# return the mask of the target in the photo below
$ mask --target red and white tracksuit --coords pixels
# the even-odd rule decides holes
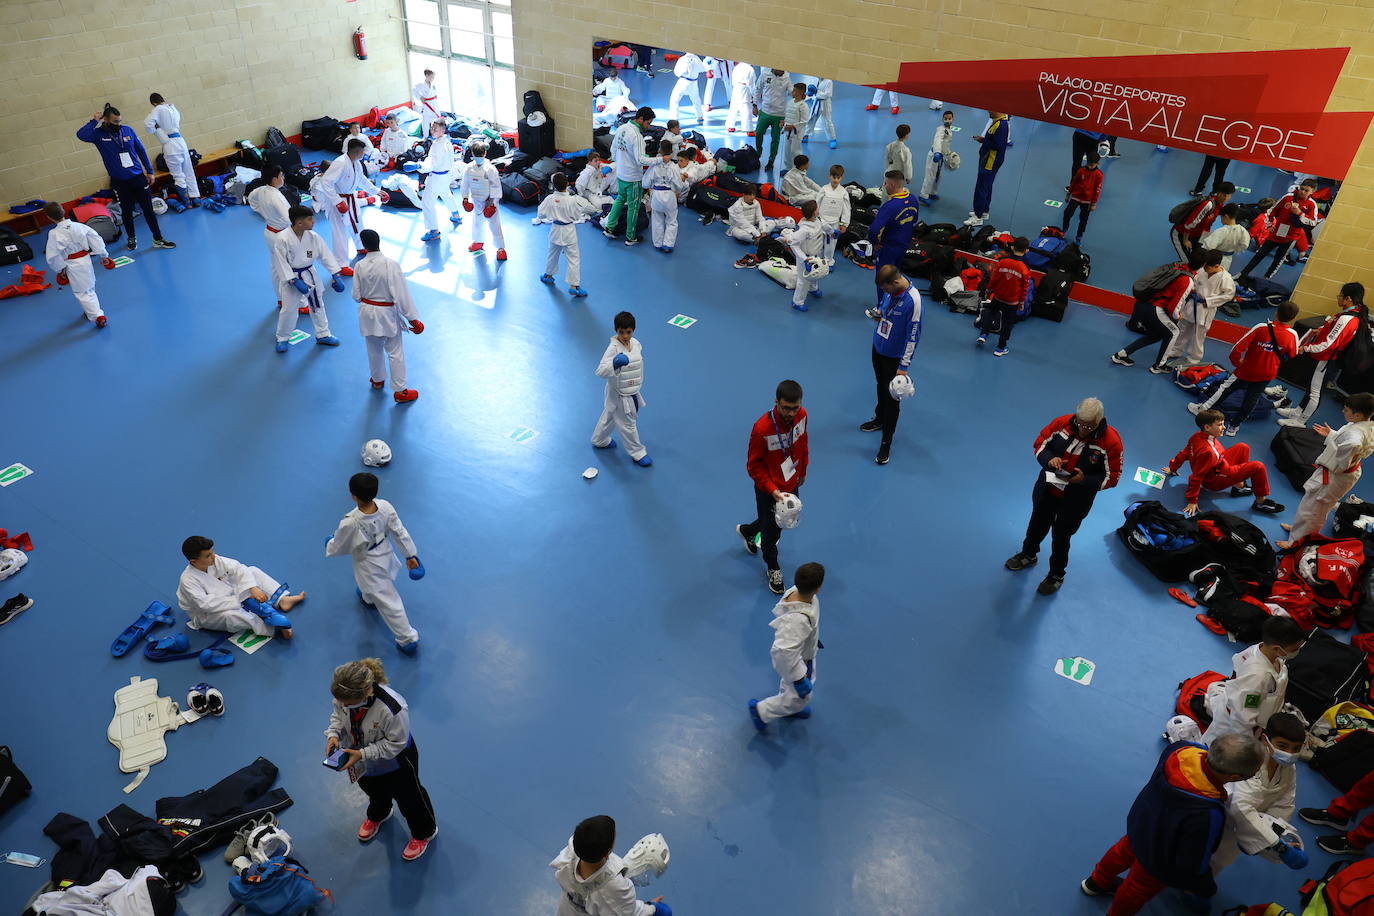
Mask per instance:
[[[1331,363],[1339,358],[1359,327],[1359,309],[1350,309],[1329,318],[1318,328],[1305,334],[1300,344],[1299,353],[1310,356],[1316,361],[1307,392],[1301,404],[1302,413],[1299,418],[1304,424],[1308,422],[1320,403],[1325,377]]]
[[[1201,430],[1191,436],[1184,448],[1169,462],[1167,468],[1170,473],[1176,473],[1186,461],[1191,469],[1185,494],[1186,503],[1197,504],[1202,489],[1217,491],[1240,485],[1248,480],[1258,501],[1270,493],[1266,467],[1262,462],[1250,460],[1249,445],[1239,443],[1224,449],[1218,440]]]
[[[1181,222],[1175,224],[1170,233],[1170,238],[1178,255],[1181,260],[1188,260],[1189,252],[1183,245],[1184,238],[1188,240],[1190,246],[1196,246],[1200,238],[1208,231],[1219,214],[1220,206],[1215,195],[1210,195],[1198,203]]]

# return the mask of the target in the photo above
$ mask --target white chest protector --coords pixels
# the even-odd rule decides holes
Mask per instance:
[[[156,678],[142,679],[136,676],[114,694],[115,712],[107,730],[107,738],[120,752],[119,768],[125,773],[138,773],[137,777],[122,790],[127,794],[137,788],[147,776],[151,766],[165,759],[167,752],[164,739],[165,732],[174,730],[201,717],[189,710],[182,714],[174,700],[157,696],[158,682]]]

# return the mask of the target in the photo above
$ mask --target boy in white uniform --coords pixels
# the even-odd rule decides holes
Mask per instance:
[[[838,235],[847,230],[851,216],[851,197],[847,188],[843,187],[844,167],[836,163],[829,168],[829,183],[822,187],[817,197],[819,207],[818,214],[823,226],[827,231],[825,239],[824,256],[828,264],[834,266],[834,253],[837,242]]]
[[[427,231],[420,240],[426,242],[440,239],[439,224],[439,209],[441,205],[448,209],[450,221],[455,225],[460,224],[462,217],[457,215],[459,203],[452,190],[453,171],[455,167],[455,158],[452,142],[448,139],[446,123],[441,118],[431,124],[430,131],[431,141],[427,155],[420,166],[422,193],[421,203],[424,221]]]
[[[759,238],[772,232],[776,227],[775,221],[763,217],[761,208],[757,201],[755,188],[751,185],[727,210],[728,222],[726,234],[738,241],[750,244],[756,244]]]
[[[606,815],[590,817],[578,824],[567,846],[549,865],[555,872],[555,879],[563,893],[556,916],[672,916],[672,911],[661,896],[650,902],[638,901],[633,882],[622,874],[624,863],[614,852],[616,830],[615,821]]]
[[[490,231],[497,248],[497,261],[507,261],[507,256],[497,203],[501,199],[502,189],[498,172],[486,157],[487,145],[481,141],[471,144],[473,158],[463,171],[460,190],[463,210],[477,213],[472,226],[472,242],[469,247],[470,252],[482,251],[484,244],[480,239],[483,234],[483,228],[490,224]]]
[[[162,145],[166,169],[171,175],[178,193],[187,206],[198,208],[200,195],[188,144],[180,133],[180,114],[176,107],[167,101],[158,92],[150,93],[149,101],[154,107],[145,120],[145,126],[149,132],[155,135]]]
[[[594,374],[607,380],[603,411],[594,429],[591,442],[595,448],[615,448],[618,443],[610,436],[613,429],[618,430],[630,457],[641,467],[650,467],[652,462],[639,438],[637,427],[637,415],[644,402],[641,392],[644,374],[642,348],[638,340],[634,338],[635,318],[631,313],[623,311],[614,317],[615,332]]]
[[[380,196],[379,190],[368,177],[360,160],[365,156],[369,144],[360,139],[351,139],[346,143],[347,153],[334,158],[323,174],[312,180],[311,190],[321,210],[325,213],[331,228],[331,242],[334,258],[342,267],[338,270],[345,276],[352,276],[353,272],[348,265],[353,247],[362,250],[358,234],[363,227],[358,200]]]
[[[406,133],[399,129],[394,115],[388,113],[383,119],[383,128],[380,140],[380,150],[387,159],[387,167],[393,167],[395,157],[403,153],[410,148],[414,141]]]
[[[337,347],[341,341],[331,335],[325,309],[323,284],[313,264],[319,259],[332,275],[331,286],[339,293],[344,288],[339,276],[342,270],[332,256],[322,237],[314,231],[314,212],[310,207],[294,206],[288,211],[291,222],[290,228],[276,235],[272,241],[272,263],[273,277],[282,306],[279,312],[276,333],[276,352],[285,353],[289,347],[288,340],[295,328],[300,308],[308,308],[314,326],[317,346]]]
[[[659,145],[659,159],[645,169],[641,184],[650,194],[651,238],[655,249],[665,253],[671,253],[676,243],[678,229],[677,222],[679,201],[678,194],[685,188],[680,169],[673,159],[672,143],[665,138]]]
[[[49,231],[46,243],[45,258],[59,285],[68,285],[82,308],[87,320],[93,321],[98,329],[106,326],[107,320],[95,291],[94,257],[101,257],[103,266],[111,270],[114,265],[99,234],[85,224],[67,219],[61,205],[55,202],[46,202],[43,212],[56,223]]]
[[[1222,266],[1228,273],[1234,255],[1249,248],[1251,237],[1247,228],[1238,224],[1239,206],[1233,203],[1226,203],[1219,212],[1221,225],[1211,231],[1202,237],[1201,244],[1203,251],[1218,251],[1223,255]]]
[[[679,203],[684,202],[693,185],[716,172],[718,163],[713,159],[708,159],[704,162],[697,162],[697,154],[691,146],[678,152],[677,157],[677,164],[684,185],[678,193]]]
[[[674,65],[674,74],[677,78],[670,95],[668,117],[675,120],[678,116],[679,104],[683,96],[690,96],[697,122],[705,122],[705,113],[702,106],[698,80],[706,69],[700,57],[691,53],[684,53]]]
[[[820,281],[828,272],[823,255],[826,231],[818,218],[818,206],[815,200],[807,200],[801,205],[802,219],[796,229],[783,233],[783,238],[789,245],[796,260],[796,275],[797,279],[792,302],[793,309],[804,312],[808,310],[806,301],[809,294],[821,298]]]
[[[407,375],[402,336],[404,330],[419,335],[424,328],[408,290],[408,286],[399,264],[381,253],[378,233],[369,229],[360,233],[366,255],[357,262],[352,292],[353,297],[358,303],[359,328],[365,339],[370,371],[370,382],[373,389],[381,389],[385,384],[389,361],[394,400],[398,403],[412,402],[418,398],[418,392],[407,387]]]
[[[1195,365],[1202,361],[1207,333],[1219,308],[1235,298],[1235,283],[1231,276],[1222,266],[1223,254],[1212,250],[1203,256],[1202,267],[1194,274],[1194,289],[1179,307],[1177,329],[1160,363],[1166,365],[1172,360],[1179,359],[1186,364]]]
[[[286,588],[256,566],[247,566],[236,560],[215,554],[213,540],[200,536],[192,536],[183,541],[182,552],[188,563],[179,580],[177,598],[180,608],[189,616],[189,628],[236,633],[248,630],[263,636],[278,635],[289,640],[293,635],[291,621],[283,615],[306,598],[305,591],[290,596]]]
[[[910,130],[909,125],[901,124],[896,129],[896,138],[885,147],[885,162],[883,174],[893,171],[901,172],[904,179],[909,185],[913,173],[912,154],[906,143]]]
[[[829,148],[833,149],[838,147],[837,136],[832,118],[833,80],[828,79],[820,79],[814,86],[814,95],[815,105],[801,138],[803,143],[809,142],[811,133],[823,123],[829,139]]]
[[[670,120],[666,123],[664,134],[660,140],[670,142],[672,150],[672,155],[676,156],[686,142],[681,132],[680,122],[676,120]]]
[[[412,579],[419,579],[425,574],[414,543],[390,502],[377,498],[379,484],[375,474],[364,472],[352,475],[349,481],[349,492],[356,505],[342,519],[334,535],[326,541],[325,557],[351,555],[358,597],[367,606],[377,609],[393,633],[398,648],[403,654],[414,655],[418,649],[419,634],[410,624],[394,580],[402,565],[393,547],[392,542],[406,555],[405,565]]]
[[[945,111],[942,116],[942,121],[933,134],[930,148],[927,152],[924,175],[918,200],[923,204],[927,204],[940,198],[937,192],[945,157],[950,155],[953,130],[954,111]]]
[[[1233,677],[1213,684],[1207,691],[1206,704],[1213,720],[1203,735],[1203,742],[1209,745],[1224,734],[1235,734],[1256,737],[1271,715],[1280,711],[1284,704],[1288,679],[1286,660],[1295,656],[1306,641],[1306,634],[1302,627],[1289,617],[1272,616],[1263,621],[1261,642],[1233,655]]]
[[[553,285],[561,256],[566,262],[566,279],[569,285],[569,292],[575,299],[588,295],[580,286],[580,254],[576,229],[577,224],[600,212],[600,207],[585,198],[567,193],[567,176],[560,172],[552,176],[553,191],[539,206],[533,224],[547,223],[551,225],[545,273],[539,279],[544,283]]]
[[[412,108],[421,115],[422,123],[422,135],[428,136],[430,123],[440,117],[438,107],[438,94],[435,85],[435,76],[434,71],[426,69],[423,73],[423,80],[415,85],[412,91],[413,99]]]
[[[783,124],[784,139],[783,158],[784,163],[794,162],[801,150],[801,137],[810,113],[806,98],[806,87],[804,83],[798,82],[793,84],[791,91],[791,97],[785,108]]]
[[[808,200],[817,200],[821,189],[819,185],[808,176],[809,157],[803,154],[793,157],[793,167],[784,175],[780,191],[783,196],[791,205],[799,207]]]
[[[272,260],[273,240],[278,234],[290,228],[289,210],[291,206],[282,190],[285,183],[284,173],[279,166],[269,163],[264,165],[262,175],[265,181],[246,196],[245,201],[251,209],[265,220],[263,235],[269,258],[269,268]],[[299,314],[308,314],[308,308],[300,308]],[[276,307],[281,308],[282,304],[279,298]],[[274,278],[273,284],[274,290],[277,285]]]
[[[1259,737],[1268,750],[1269,757],[1254,776],[1247,780],[1227,784],[1226,822],[1220,843],[1211,860],[1211,869],[1214,876],[1234,862],[1241,852],[1280,862],[1296,870],[1308,865],[1308,855],[1296,843],[1297,832],[1292,830],[1297,778],[1295,763],[1306,744],[1306,731],[1297,716],[1280,712],[1269,716]]]
[[[736,124],[746,129],[750,127],[750,120],[753,88],[755,77],[755,67],[745,62],[741,61],[736,63],[732,69],[730,80],[731,90],[730,108],[727,114],[726,125],[726,132],[737,132]],[[750,130],[748,135],[753,136],[754,132]]]
[[[362,133],[361,122],[349,122],[349,133],[341,140],[340,155],[347,155],[349,141],[355,139],[361,140],[365,145],[364,154],[360,161],[365,173],[370,178],[386,164],[379,149],[374,145],[370,137]]]
[[[604,102],[594,112],[594,122],[598,125],[613,125],[622,112],[636,110],[637,106],[631,100],[629,88],[616,69],[612,74],[593,89],[593,97],[604,96]]]
[[[589,156],[587,164],[577,178],[575,184],[576,193],[594,205],[600,210],[614,203],[614,196],[606,193],[611,187],[613,166],[595,153]]]
[[[1283,550],[1305,536],[1320,532],[1330,512],[1353,487],[1362,475],[1362,461],[1374,453],[1374,395],[1362,392],[1349,395],[1342,409],[1347,425],[1335,431],[1322,424],[1315,424],[1312,429],[1326,439],[1325,444],[1314,465],[1314,471],[1304,486],[1304,495],[1297,508],[1292,525],[1282,525],[1289,533],[1289,540],[1276,542]]]
[[[769,624],[775,632],[771,653],[773,667],[780,677],[779,694],[763,700],[751,699],[748,705],[750,715],[756,729],[763,732],[768,722],[784,717],[810,719],[811,711],[808,701],[813,689],[816,654],[820,644],[819,633],[820,607],[818,593],[823,583],[825,570],[821,564],[812,562],[798,568],[794,577],[794,587],[784,595],[773,609],[774,618]]]

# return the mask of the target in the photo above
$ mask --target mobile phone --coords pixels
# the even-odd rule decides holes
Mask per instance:
[[[1059,467],[1054,473],[1061,479],[1067,479],[1073,476],[1073,472],[1067,470]]]
[[[336,771],[344,768],[346,761],[345,749],[339,748],[323,760],[323,765]]]
[[[40,867],[46,863],[48,859],[32,855],[18,852],[8,852],[5,857],[5,861],[11,864],[34,868]]]

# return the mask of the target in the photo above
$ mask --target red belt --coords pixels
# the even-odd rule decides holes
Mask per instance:
[[[82,250],[65,256],[67,260],[74,260],[89,256],[90,252],[89,250]]]
[[[366,304],[383,307],[390,307],[394,305],[394,302],[388,301],[382,301],[364,298],[360,301]]]
[[[278,229],[274,228],[269,225],[268,224],[265,228],[269,231],[275,234],[280,233],[284,229]]]

